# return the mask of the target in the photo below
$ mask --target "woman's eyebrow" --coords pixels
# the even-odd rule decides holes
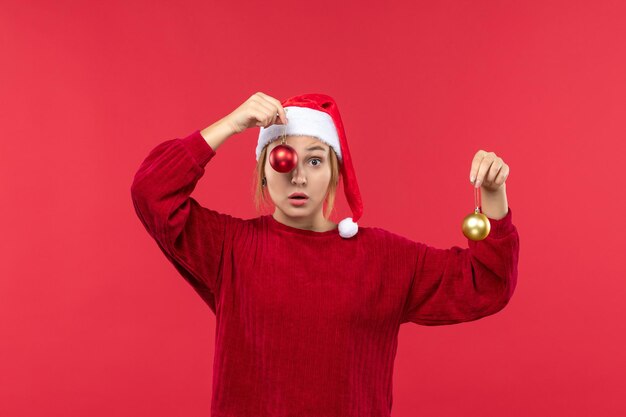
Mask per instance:
[[[310,151],[315,150],[319,150],[326,151],[326,149],[320,146],[314,146],[312,147],[306,148],[306,150]]]

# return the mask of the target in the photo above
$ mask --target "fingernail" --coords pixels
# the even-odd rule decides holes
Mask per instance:
[[[476,188],[479,188],[481,182],[482,181],[478,180],[475,185]]]
[[[470,176],[470,181],[473,183],[475,179],[475,177],[471,175]]]

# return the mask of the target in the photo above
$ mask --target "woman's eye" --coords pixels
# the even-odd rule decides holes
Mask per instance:
[[[320,163],[313,166],[317,166],[322,163],[321,159],[317,158],[313,158],[309,161],[320,161],[318,162]]]

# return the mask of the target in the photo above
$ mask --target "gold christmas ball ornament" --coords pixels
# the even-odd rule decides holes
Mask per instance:
[[[463,219],[462,226],[462,232],[469,240],[478,241],[485,239],[489,235],[491,228],[490,222],[487,216],[486,216],[480,212],[481,202],[480,188],[474,185],[474,212],[468,215]]]
[[[489,234],[491,229],[489,220],[486,215],[480,213],[477,208],[475,212],[470,214],[465,217],[462,223],[462,230],[464,235],[468,238],[475,241],[479,241],[485,239]]]

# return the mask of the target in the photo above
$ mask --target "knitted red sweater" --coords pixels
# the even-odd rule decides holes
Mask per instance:
[[[483,241],[468,241],[468,248],[437,249],[379,228],[360,226],[356,236],[344,240],[336,230],[318,232],[290,227],[267,215],[249,219],[242,219],[203,207],[190,195],[215,152],[197,131],[188,136],[165,141],[154,148],[141,165],[131,187],[132,200],[140,220],[168,259],[207,303],[216,316],[214,369],[211,415],[217,417],[389,417],[392,406],[392,374],[400,324],[410,322],[425,325],[441,325],[472,321],[498,312],[508,303],[516,286],[519,245],[518,233],[511,220],[511,210],[500,220],[491,219],[491,234]]]

